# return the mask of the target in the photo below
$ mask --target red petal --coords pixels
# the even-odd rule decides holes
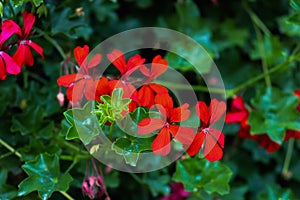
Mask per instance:
[[[144,65],[143,65],[138,69],[142,72],[141,73],[148,77],[150,77],[151,73],[150,75],[150,70]]]
[[[67,96],[70,101],[72,101],[72,103],[76,103],[82,99],[84,87],[85,85],[85,80],[81,80],[77,82],[75,82],[77,83],[68,88],[67,92]]]
[[[160,85],[155,83],[150,83],[149,85],[151,88],[152,89],[156,92],[154,93],[161,95],[159,94],[163,94],[168,93],[168,89],[163,86]]]
[[[239,111],[241,112],[229,112],[226,114],[225,121],[227,123],[239,123],[246,120],[248,116],[248,113],[244,111]]]
[[[15,61],[19,66],[25,66],[23,65],[29,66],[33,66],[34,62],[34,60],[33,56],[31,52],[31,50],[24,42],[23,44],[21,43],[18,47],[18,48],[13,57],[13,58]]]
[[[205,102],[201,101],[198,101],[198,102],[196,106],[196,113],[200,119],[201,121],[205,123],[205,126],[209,124],[208,123],[210,118],[210,113],[207,106]]]
[[[192,143],[188,148],[186,151],[190,156],[193,156],[198,153],[202,146],[204,141],[204,134],[201,132],[200,132],[197,134],[196,135]]]
[[[294,93],[299,99],[300,101],[300,90],[295,90]]]
[[[101,54],[95,54],[91,60],[90,60],[88,64],[88,68],[92,68],[96,66],[101,62],[102,56]]]
[[[190,115],[190,110],[188,110],[189,106],[189,104],[185,103],[184,104],[179,107],[178,107],[174,109],[170,110],[170,122],[181,122],[187,120]]]
[[[27,11],[24,11],[22,15],[23,17],[24,34],[24,36],[26,39],[29,35],[33,25],[35,21],[35,16],[31,13],[27,13]]]
[[[93,100],[95,100],[96,90],[96,82],[92,79],[88,79],[84,82],[87,82],[85,83],[84,94],[85,96],[88,101]]]
[[[219,129],[209,128],[209,134],[214,137],[215,140],[218,141],[219,145],[223,148],[224,148],[224,138],[225,140],[224,135],[221,131],[217,130]]]
[[[291,138],[300,139],[300,131],[292,130],[288,130],[287,129],[286,134],[284,141],[287,141]]]
[[[257,139],[256,139],[258,142],[260,146],[260,147],[265,148],[268,153],[272,153],[278,150],[281,146],[277,143],[271,140],[267,134],[262,134],[264,135],[258,135]]]
[[[44,60],[43,48],[34,42],[30,40],[26,40],[26,44],[33,48]]]
[[[164,156],[166,156],[170,151],[170,136],[169,132],[167,128],[163,128],[158,134],[156,138],[154,140],[152,144],[152,149],[155,154],[160,154]]]
[[[83,78],[84,77],[80,74],[66,74],[68,75],[64,75],[60,77],[57,79],[57,83],[59,86],[68,87],[76,81]]]
[[[210,104],[210,112],[211,114],[210,125],[212,125],[217,122],[226,111],[226,106],[225,102],[221,101],[216,100],[218,99],[213,99]]]
[[[155,103],[158,104],[159,104],[164,108],[167,110],[169,110],[173,109],[173,101],[169,94],[167,93],[162,94],[156,95],[155,99]]]
[[[210,128],[206,134],[205,141],[204,154],[205,158],[211,162],[221,159],[223,155],[223,151],[222,148],[224,148],[224,134],[218,130],[216,129]]]
[[[140,58],[142,57],[138,54],[136,54],[136,55],[130,58],[129,59],[127,65],[127,71],[128,71],[134,68],[139,67],[145,62],[145,59],[144,58]]]
[[[0,54],[0,80],[4,80],[6,78],[7,74],[5,63],[2,57],[1,56],[1,51]]]
[[[241,124],[240,130],[238,131],[238,135],[239,137],[245,139],[254,137],[250,134],[250,129],[251,127],[249,125],[245,124]]]
[[[138,123],[138,134],[147,134],[155,131],[163,127],[165,122],[163,120],[156,118],[146,118],[142,120]]]
[[[15,75],[19,74],[21,70],[21,66],[17,65],[13,59],[6,53],[2,51],[1,53],[0,51],[0,56],[4,61],[6,68],[7,73]]]
[[[169,129],[173,137],[174,137],[184,145],[184,147],[187,147],[191,145],[195,137],[194,130],[192,128],[179,126],[175,125],[170,125]]]
[[[104,77],[101,77],[96,84],[97,84],[96,89],[96,100],[99,101],[100,101],[100,97],[103,95],[108,95],[110,94],[109,83],[108,79]]]
[[[82,66],[84,61],[86,60],[89,52],[89,46],[85,45],[84,46],[84,47],[77,46],[74,50],[74,55],[76,60],[80,67],[81,66]]]
[[[120,71],[121,75],[125,74],[125,73],[127,70],[126,62],[125,57],[123,53],[124,52],[122,52],[118,50],[112,50],[114,51],[110,54],[107,54],[107,56],[111,63]]]
[[[154,104],[154,93],[153,91],[149,86],[145,85],[138,91],[138,105],[141,106],[147,107],[149,108],[153,106]]]
[[[242,97],[240,96],[238,96],[232,100],[231,105],[231,110],[243,111],[247,111],[247,109],[246,109],[244,101]]]
[[[160,55],[158,55],[153,59],[151,67],[151,78],[154,79],[161,75],[162,74],[167,71],[168,67],[168,61],[163,59],[162,58]]]
[[[21,28],[12,20],[7,20],[3,21],[1,28],[2,29],[0,37],[0,45],[1,45],[9,38],[14,34],[22,35]]]

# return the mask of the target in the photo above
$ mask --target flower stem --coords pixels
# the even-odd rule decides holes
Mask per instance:
[[[73,198],[67,193],[63,191],[58,191],[69,200],[76,200]]]
[[[111,141],[112,141],[113,137],[114,123],[115,125],[114,121],[113,123],[111,123],[109,134],[109,136],[108,136]]]
[[[35,28],[36,31],[40,34],[50,43],[55,47],[63,59],[67,58],[66,57],[66,54],[64,52],[62,48],[54,39],[49,36],[43,31],[41,29]]]
[[[285,158],[282,172],[282,176],[288,179],[289,177],[290,179],[290,175],[289,168],[292,156],[294,144],[294,138],[292,138],[289,140],[287,152]]]
[[[1,139],[0,140],[0,144],[6,148],[20,158],[22,158],[22,155],[11,146]]]

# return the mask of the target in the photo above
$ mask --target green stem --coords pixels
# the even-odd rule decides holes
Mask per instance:
[[[228,91],[227,92],[227,98],[229,98],[233,96],[238,92],[243,89],[265,78],[265,76],[272,74],[278,71],[287,65],[295,60],[295,57],[293,57],[288,60],[278,65],[277,65],[271,69],[264,73],[252,78],[240,85]]]
[[[79,160],[83,160],[90,159],[92,156],[89,154],[85,155],[76,155],[76,159]],[[62,160],[68,161],[72,161],[74,160],[74,156],[68,155],[61,155],[60,158]]]
[[[1,139],[0,140],[0,144],[6,148],[20,158],[22,158],[22,155],[12,147],[4,141]]]
[[[111,141],[112,141],[113,137],[114,123],[115,125],[114,121],[113,123],[111,123],[109,134],[109,136],[108,136]]]
[[[78,161],[76,156],[72,163],[65,172],[65,174],[69,172],[77,163]]]
[[[50,37],[43,31],[41,29],[35,28],[35,30],[39,33],[50,43],[55,47],[63,59],[67,58],[66,57],[66,56],[62,48],[54,39]]]
[[[254,24],[256,24],[263,32],[266,36],[270,36],[271,34],[270,30],[267,27],[259,18],[250,8],[247,2],[245,1],[244,0],[242,4],[244,8],[248,13],[250,17]]]
[[[63,191],[58,191],[69,200],[76,200],[70,196],[70,195]]]
[[[23,73],[23,84],[25,89],[29,88],[28,87],[28,72],[26,69]]]
[[[261,55],[262,62],[262,66],[263,72],[267,74],[265,77],[266,86],[269,87],[271,87],[271,81],[270,77],[268,73],[268,68],[266,56],[266,52],[263,39],[261,32],[259,31],[257,26],[258,25],[254,24],[254,28],[257,36],[259,50]]]
[[[28,76],[29,76],[35,79],[45,85],[49,84],[48,83],[47,81],[36,74],[32,73],[33,72],[28,72]]]
[[[203,86],[195,85],[193,85],[191,86],[194,91],[205,92],[210,92],[214,93],[225,94],[226,91],[224,89],[218,88],[210,88]],[[163,82],[157,81],[156,83],[160,84],[168,88],[176,89],[189,90],[190,88],[183,84],[179,84],[167,82]]]
[[[4,154],[3,153],[0,157],[0,160],[14,154],[13,152],[8,152]]]
[[[292,156],[294,144],[294,138],[292,138],[289,140],[287,152],[285,157],[282,173],[283,177],[289,178],[289,173],[290,175],[289,168]]]

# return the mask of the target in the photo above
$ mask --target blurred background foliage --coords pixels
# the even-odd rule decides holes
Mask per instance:
[[[201,44],[208,51],[220,70],[229,97],[242,94],[248,104],[258,91],[267,86],[263,78],[253,84],[238,88],[246,81],[265,72],[262,66],[266,66],[270,69],[284,63],[286,64],[271,74],[271,87],[278,88],[284,92],[291,92],[300,87],[300,73],[298,61],[300,36],[300,0],[276,0],[272,1],[258,0],[220,0],[216,1],[204,0],[180,0],[176,1],[166,0],[157,1],[151,0],[68,0],[64,1],[52,0],[1,0],[2,20],[13,19],[21,24],[21,14],[24,9],[36,14],[37,18],[32,39],[39,43],[44,49],[45,59],[37,58],[35,66],[23,68],[23,73],[16,77],[10,76],[4,81],[0,81],[0,136],[2,143],[0,147],[0,199],[65,199],[67,195],[64,191],[68,190],[68,194],[76,199],[85,199],[80,190],[86,166],[86,160],[90,158],[80,141],[65,141],[65,131],[60,128],[66,106],[60,107],[56,97],[58,90],[56,80],[60,75],[60,66],[68,61],[75,46],[87,44],[92,48],[110,36],[129,29],[148,26],[170,28],[186,34]],[[159,199],[170,192],[170,181],[180,181],[192,192],[189,199],[293,199],[300,199],[300,142],[296,141],[290,164],[289,175],[281,175],[288,144],[284,143],[281,149],[275,153],[268,153],[252,140],[242,140],[237,137],[238,125],[225,125],[224,132],[226,136],[224,159],[213,166],[194,158],[177,162],[162,170],[150,173],[134,175],[115,171],[104,173],[104,177],[111,199]],[[165,57],[195,85],[203,84],[190,65],[179,58],[175,58],[166,53]],[[200,182],[195,179],[186,183],[188,177],[195,178],[198,174],[209,179],[208,183],[218,177],[215,187],[207,186],[208,182]],[[46,181],[50,190],[45,191],[40,184]],[[48,172],[43,171],[43,166],[48,166]],[[199,93],[199,97],[206,97],[206,94]],[[230,189],[225,187],[229,181]],[[151,61],[151,56],[144,55]],[[286,101],[283,95],[281,101]],[[206,170],[200,166],[207,166]],[[225,169],[220,171],[215,169]]]

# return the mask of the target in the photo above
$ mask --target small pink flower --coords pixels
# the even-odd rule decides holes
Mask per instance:
[[[65,95],[61,92],[59,92],[56,97],[57,97],[58,103],[59,101],[60,106],[63,106],[64,104],[64,99],[65,101],[64,96]]]

